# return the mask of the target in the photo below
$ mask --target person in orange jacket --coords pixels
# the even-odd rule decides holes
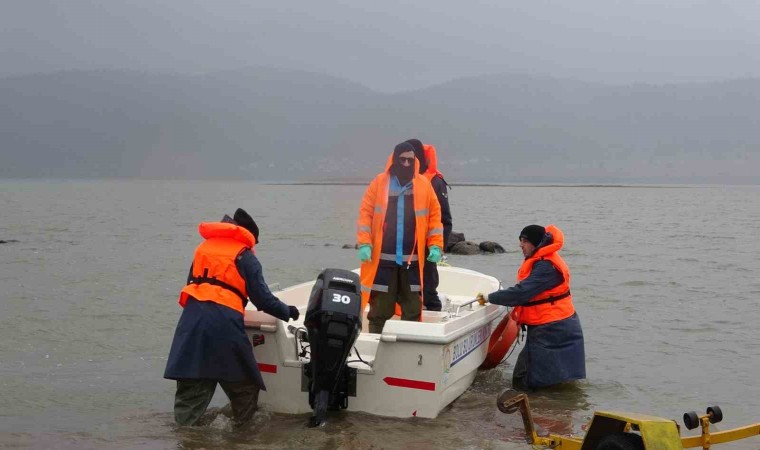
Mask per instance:
[[[429,181],[419,173],[419,164],[411,144],[405,142],[397,145],[388,159],[385,171],[377,175],[367,188],[360,207],[357,234],[361,264],[360,272],[362,299],[362,311],[368,303],[370,307],[368,315],[369,331],[373,333],[381,333],[386,321],[394,315],[397,302],[401,309],[401,319],[417,321],[421,318],[422,303],[420,295],[423,287],[423,272],[426,260],[435,264],[441,259],[443,244],[443,228],[439,203]]]
[[[423,144],[419,139],[410,139],[406,141],[414,147],[415,155],[420,162],[419,173],[426,177],[431,183],[441,209],[441,221],[443,225],[444,252],[448,247],[448,241],[452,228],[452,217],[448,197],[448,184],[445,180],[442,173],[438,170],[437,152],[435,147],[430,144]],[[423,306],[427,309],[433,311],[441,311],[442,304],[437,291],[439,276],[436,264],[426,264],[424,268],[423,285]]]
[[[530,390],[574,380],[586,378],[584,340],[580,320],[575,310],[570,289],[570,272],[568,266],[558,253],[564,244],[564,233],[556,226],[528,225],[521,231],[519,238],[524,260],[517,273],[517,285],[490,293],[487,298],[490,303],[514,307],[512,317],[528,331],[525,345],[518,357],[513,372],[512,388],[519,390]]]
[[[259,309],[283,321],[299,319],[299,309],[284,303],[271,293],[263,277],[262,267],[254,253],[254,248],[259,238],[259,229],[255,222],[245,210],[239,208],[231,219],[226,214],[221,222],[204,222],[199,225],[199,234],[205,239],[196,249],[186,286],[180,292],[179,303],[183,308],[174,336],[163,378],[176,380],[175,419],[178,425],[196,425],[206,410],[219,383],[229,398],[235,427],[239,427],[249,423],[257,408],[259,391],[266,389],[244,327],[245,308],[249,300]]]

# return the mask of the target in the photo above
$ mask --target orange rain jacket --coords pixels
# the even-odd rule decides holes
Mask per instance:
[[[532,298],[528,305],[514,307],[513,316],[519,324],[534,325],[540,325],[568,318],[575,313],[570,292],[570,274],[568,266],[558,253],[564,244],[564,235],[561,230],[554,225],[549,225],[545,228],[547,233],[551,233],[553,240],[551,244],[538,248],[532,256],[524,260],[517,274],[517,282],[521,281],[529,276],[536,261],[547,260],[561,273],[563,280],[561,284]]]
[[[236,265],[236,258],[244,249],[250,249],[253,253],[256,240],[252,233],[240,226],[229,223],[204,223],[199,224],[199,233],[205,240],[196,249],[192,267],[192,280],[180,292],[179,303],[183,308],[190,296],[199,301],[210,301],[230,308],[243,314],[248,295],[246,289],[245,281],[238,271]]]
[[[393,151],[386,163],[385,171],[377,175],[370,184],[365,193],[360,207],[357,232],[357,242],[359,246],[367,244],[372,246],[371,260],[361,264],[360,274],[362,299],[362,312],[367,305],[379,264],[383,238],[383,226],[385,219],[388,200],[390,177],[390,169],[393,163]],[[426,248],[436,245],[443,250],[443,226],[441,222],[441,212],[439,203],[431,185],[427,178],[419,174],[419,161],[415,159],[414,177],[412,184],[416,231],[416,251],[418,255],[420,278],[422,284]]]

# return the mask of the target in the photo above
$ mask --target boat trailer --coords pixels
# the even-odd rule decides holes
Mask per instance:
[[[537,448],[567,450],[677,450],[692,448],[710,449],[712,445],[725,443],[760,435],[760,422],[742,427],[718,432],[710,432],[710,425],[720,422],[723,418],[721,409],[717,406],[708,407],[705,414],[699,416],[694,410],[684,414],[683,419],[685,427],[690,430],[701,427],[701,436],[680,436],[680,426],[674,420],[653,416],[631,413],[603,411],[595,412],[584,436],[566,436],[551,434],[547,436],[539,436],[536,431],[531,412],[527,395],[510,389],[500,394],[497,400],[497,407],[502,413],[511,414],[519,411],[522,417],[528,443]]]

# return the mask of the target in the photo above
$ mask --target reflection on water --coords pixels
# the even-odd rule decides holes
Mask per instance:
[[[590,420],[593,412],[585,392],[586,381],[578,381],[540,390],[534,393],[529,393],[529,399],[534,421],[539,435],[552,433],[566,435],[582,433],[586,421]]]

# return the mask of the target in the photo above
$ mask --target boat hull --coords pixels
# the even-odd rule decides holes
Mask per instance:
[[[385,416],[434,418],[471,385],[488,352],[488,339],[507,308],[491,304],[459,306],[481,293],[485,294],[499,288],[498,279],[462,268],[441,267],[439,289],[448,300],[444,312],[423,311],[422,322],[391,320],[386,323],[382,334],[361,332],[349,359],[349,366],[356,369],[356,396],[349,397],[347,409]],[[260,405],[273,412],[299,414],[311,412],[302,370],[309,357],[299,355],[302,347],[294,332],[303,322],[287,324],[259,311],[246,310],[246,325],[250,338],[259,344],[253,348],[267,388],[259,396]],[[312,282],[288,288],[274,293],[284,302],[295,305],[304,313]]]

